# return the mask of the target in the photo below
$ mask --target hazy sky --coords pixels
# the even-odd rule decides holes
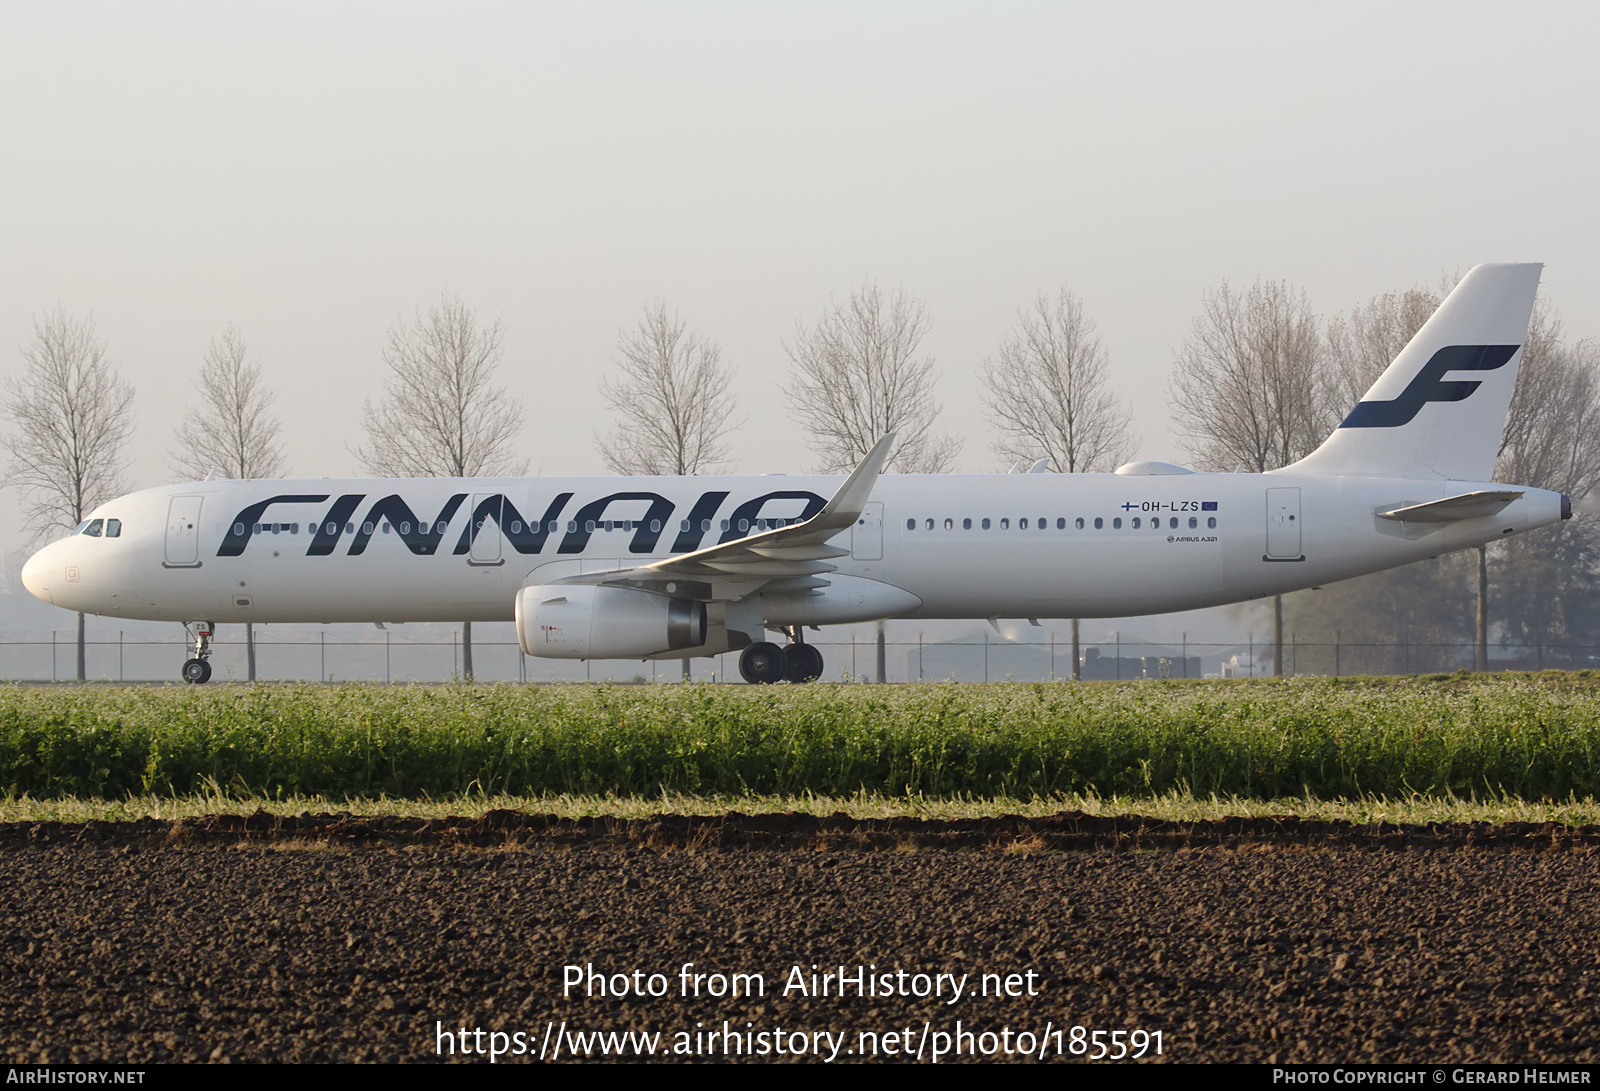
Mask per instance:
[[[502,381],[527,409],[524,452],[542,473],[601,473],[594,436],[611,425],[596,390],[621,329],[658,296],[724,349],[746,425],[733,439],[741,471],[804,470],[813,462],[778,390],[789,368],[781,341],[868,277],[924,301],[933,329],[922,347],[941,369],[942,427],[966,436],[961,469],[995,468],[978,396],[978,369],[1037,291],[1072,287],[1098,323],[1119,394],[1133,403],[1145,457],[1183,457],[1169,430],[1165,380],[1205,289],[1267,277],[1302,285],[1323,315],[1482,261],[1544,261],[1543,289],[1574,337],[1600,334],[1600,254],[1596,244],[1600,13],[1592,4],[1265,4],[413,5],[4,4],[0,16],[0,375],[15,376],[36,315],[51,306],[93,315],[111,356],[138,390],[131,486],[170,481],[165,459],[208,339],[236,322],[277,394],[291,470],[309,476],[355,473],[363,397],[381,391],[385,330],[448,290],[506,328]],[[16,498],[0,493],[7,538],[15,539]]]

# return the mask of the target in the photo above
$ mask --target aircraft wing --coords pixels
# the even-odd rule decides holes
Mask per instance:
[[[893,432],[883,435],[825,506],[809,519],[636,567],[568,577],[555,582],[637,587],[685,597],[712,599],[737,599],[770,584],[779,583],[786,590],[806,590],[827,585],[819,576],[836,568],[829,560],[849,555],[849,550],[828,544],[828,540],[857,523],[896,438]]]

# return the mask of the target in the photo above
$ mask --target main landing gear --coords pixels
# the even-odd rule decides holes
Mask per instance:
[[[199,684],[207,683],[213,674],[209,660],[212,650],[211,645],[214,632],[214,623],[206,621],[185,624],[186,631],[194,635],[194,655],[183,664],[181,675],[185,682]]]
[[[739,658],[740,673],[746,682],[753,684],[770,684],[783,681],[799,684],[813,681],[821,675],[824,667],[823,656],[815,647],[804,643],[802,627],[793,625],[785,630],[791,641],[785,648],[770,642],[758,642],[744,649]]]

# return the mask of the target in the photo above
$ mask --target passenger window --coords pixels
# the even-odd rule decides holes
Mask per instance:
[[[1010,525],[1009,518],[1002,518],[1000,521],[1000,530],[1008,530]]]
[[[724,533],[729,530],[729,522],[726,518],[721,521],[721,529]]]
[[[408,521],[402,521],[399,526],[399,533],[403,535],[408,535],[411,531],[411,523]]]
[[[701,529],[702,533],[709,532],[711,528],[711,520],[708,518],[701,520]]]
[[[243,536],[245,532],[245,526],[241,523],[235,523],[233,527],[233,534],[236,536]]]
[[[1066,521],[1064,517],[1058,517],[1056,527],[1059,530],[1064,530],[1066,527]],[[1081,529],[1081,522],[1080,527]]]
[[[1172,517],[1169,522],[1169,529],[1177,529],[1179,524],[1177,517]]]
[[[987,530],[991,529],[991,521],[988,517],[984,517],[981,522],[981,527],[983,530]]]
[[[1113,519],[1113,529],[1121,529],[1122,525],[1122,519],[1119,517]]]
[[[1023,518],[1019,520],[1019,529],[1024,530],[1028,529],[1029,522],[1027,518]]]
[[[972,530],[972,522],[971,518],[963,518],[963,530]]]
[[[105,536],[108,538],[116,538],[120,536],[121,526],[120,520],[116,519],[107,519],[105,526]]]
[[[1103,517],[1096,517],[1094,521],[1094,529],[1103,529]]]
[[[1075,528],[1079,530],[1084,529],[1085,525],[1084,519],[1081,517],[1075,518]]]
[[[925,529],[931,532],[934,528],[934,521],[931,517],[925,520]]]
[[[741,533],[749,531],[749,521],[745,519],[741,519],[738,525],[738,529]]]
[[[1193,529],[1197,528],[1198,522],[1197,517],[1190,517],[1188,521],[1189,528]]]
[[[1140,518],[1134,517],[1131,524],[1132,529],[1139,529],[1141,525]]]
[[[520,520],[513,520],[510,529],[512,534],[520,534],[522,527]],[[370,533],[370,529],[368,529],[367,533]]]
[[[362,528],[363,534],[370,536],[374,530],[374,526],[372,522],[368,521],[363,523]]]
[[[952,518],[946,518],[944,521],[944,529],[953,531],[954,523]]]
[[[588,520],[585,524],[585,532],[592,534],[596,528],[595,520]]]
[[[1215,529],[1217,524],[1217,519],[1213,516],[1208,518],[1208,522],[1207,524],[1209,529]]]
[[[430,524],[427,522],[418,522],[418,532],[421,534],[426,535],[430,533]]]
[[[659,533],[661,530],[661,521],[658,519],[651,521],[650,528],[652,533]]]
[[[916,522],[914,518],[906,520],[906,530],[910,531],[914,531]]]

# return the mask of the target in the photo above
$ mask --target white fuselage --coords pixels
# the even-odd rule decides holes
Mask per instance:
[[[119,537],[76,534],[45,547],[26,564],[23,581],[33,594],[70,610],[148,620],[235,622],[390,622],[510,620],[518,589],[590,572],[644,564],[810,515],[840,486],[838,476],[212,481],[144,490],[100,506],[92,517],[119,520]],[[880,618],[1119,617],[1213,606],[1310,587],[1477,545],[1556,522],[1563,516],[1560,494],[1530,489],[1494,517],[1412,524],[1379,518],[1378,512],[1499,485],[1457,481],[1277,474],[1053,474],[881,476],[857,525],[831,541],[851,554],[832,561],[825,588],[759,590],[767,626],[858,622]]]

